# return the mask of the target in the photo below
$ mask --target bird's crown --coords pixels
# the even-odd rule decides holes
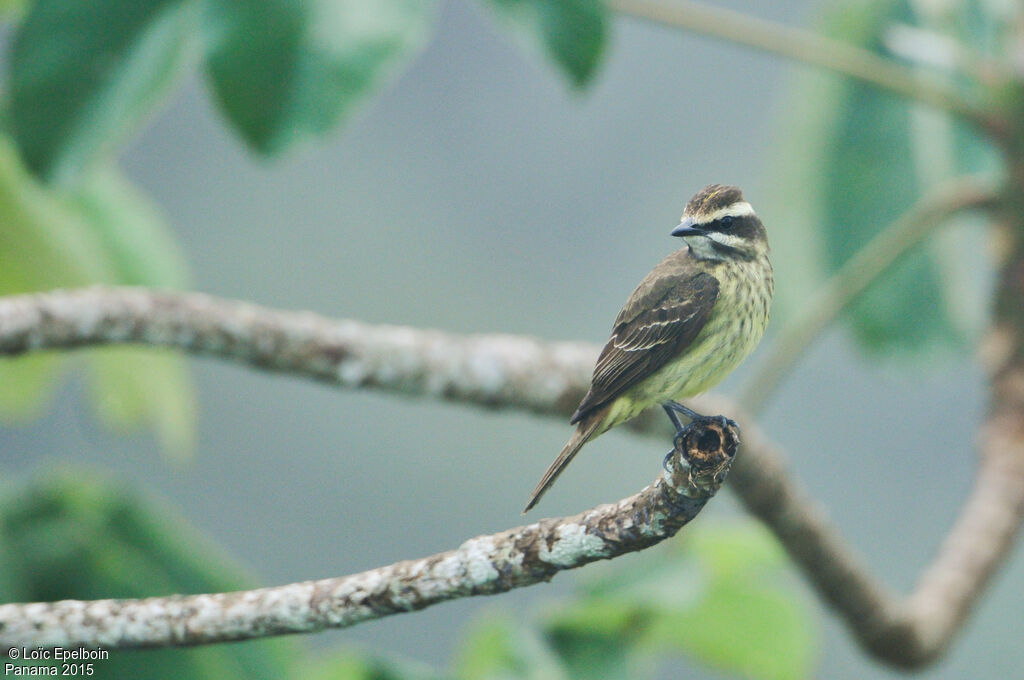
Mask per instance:
[[[702,189],[689,200],[684,211],[684,216],[691,218],[697,224],[705,224],[726,215],[734,217],[744,216],[753,214],[752,208],[745,200],[739,187],[717,184],[711,184]]]

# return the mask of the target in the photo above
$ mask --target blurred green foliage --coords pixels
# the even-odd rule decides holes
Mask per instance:
[[[589,83],[595,72],[606,45],[608,17],[602,3],[594,0],[482,0],[527,48],[545,55],[558,66],[574,86],[583,87]]]
[[[614,677],[642,677],[644,670],[655,668],[654,660],[673,654],[683,654],[717,668],[758,680],[792,680],[809,677],[815,657],[816,639],[812,617],[786,570],[787,562],[783,551],[766,529],[752,523],[725,525],[704,522],[687,528],[681,539],[630,567],[616,569],[585,587],[579,599],[547,615],[544,634],[570,669],[570,678],[599,677],[601,667],[622,668]]]
[[[10,64],[12,131],[28,168],[44,178],[74,182],[96,158],[102,158],[160,103],[170,87],[198,60],[204,60],[216,101],[231,124],[255,150],[269,155],[328,132],[423,46],[432,28],[437,9],[435,0],[111,0],[77,3],[66,0],[34,0],[17,32]],[[607,12],[599,0],[479,0],[526,44],[548,56],[576,86],[586,84],[596,70],[605,44]]]
[[[433,23],[436,2],[424,0],[332,0],[208,0],[201,31],[213,37],[208,46],[207,69],[220,108],[252,147],[268,155],[288,148],[302,139],[323,135],[378,86],[380,81],[422,46]]]
[[[351,650],[324,653],[308,661],[304,661],[295,667],[291,676],[297,680],[441,680],[446,676],[420,664],[375,656]]]
[[[795,587],[782,550],[766,530],[752,523],[704,524],[687,527],[682,538],[625,566],[609,565],[598,578],[587,579],[574,599],[550,605],[532,626],[523,626],[500,614],[474,623],[456,665],[458,677],[515,679],[550,678],[650,678],[677,653],[739,676],[756,680],[793,680],[809,677],[815,660],[816,640],[813,617]]]
[[[258,154],[277,154],[330,132],[413,57],[429,38],[438,8],[434,0],[95,0],[0,2],[0,14],[15,24],[8,68],[9,97],[0,107],[0,294],[102,283],[178,287],[187,283],[186,266],[159,214],[111,164],[118,145],[147,118],[189,70],[201,64],[225,119]],[[784,556],[766,533],[753,527],[698,526],[686,530],[687,539],[589,581],[574,598],[524,624],[497,616],[479,622],[470,630],[452,673],[465,678],[645,677],[678,653],[739,676],[765,680],[805,678],[812,672],[817,638],[806,607],[786,578]],[[864,243],[914,203],[937,179],[992,165],[992,154],[978,138],[947,118],[861,84],[817,73],[805,77],[792,100],[792,129],[775,173],[780,229],[773,232],[782,308],[795,308]],[[3,490],[0,507],[0,595],[5,601],[142,596],[245,588],[239,571],[186,527],[141,498],[77,471]],[[876,350],[914,350],[957,344],[971,325],[957,315],[963,259],[942,257],[935,240],[874,285],[848,317],[861,344]],[[199,677],[433,678],[439,674],[412,664],[347,652],[327,655],[311,665],[297,657],[294,641],[279,641],[118,654],[103,666],[109,677]],[[188,451],[194,436],[194,394],[180,357],[154,351],[118,348],[89,353],[90,391],[100,416],[115,427],[150,424],[166,451]],[[477,0],[519,43],[549,59],[576,88],[591,83],[608,43],[609,12],[599,0]],[[964,47],[999,49],[990,5],[971,1],[947,3],[950,16],[920,15],[924,2],[880,1],[834,5],[825,26],[829,35],[891,57],[892,27],[914,26]],[[39,413],[71,359],[64,355],[36,355],[0,362],[0,414],[22,418]],[[915,68],[976,88],[962,73],[915,63]]]
[[[187,281],[186,266],[176,243],[153,204],[107,163],[97,165],[73,187],[43,185],[23,167],[9,137],[0,136],[0,294],[12,294],[59,288],[73,288],[99,283],[181,288]],[[93,406],[104,422],[123,430],[140,423],[153,427],[165,452],[179,456],[190,453],[195,435],[195,394],[182,356],[155,349],[110,348],[86,352]],[[12,420],[36,416],[49,401],[63,368],[77,362],[71,354],[39,354],[0,360],[0,415]]]
[[[215,99],[227,119],[255,151],[271,155],[328,132],[414,55],[427,39],[438,10],[433,0],[166,0],[98,0],[87,4],[65,0],[39,0],[0,5],[6,19],[17,22],[9,63],[10,96],[0,110],[5,132],[0,142],[0,295],[100,283],[182,288],[187,282],[184,260],[156,210],[110,165],[118,145],[161,104],[168,92],[196,64],[204,60]],[[195,437],[195,398],[182,359],[168,352],[118,349],[88,352],[90,394],[101,420],[121,431],[141,422],[152,427],[163,450],[179,456],[190,453]],[[604,44],[606,12],[598,0],[480,0],[520,38],[548,55],[578,85],[594,73]],[[0,362],[0,415],[19,420],[36,415],[48,402],[67,357],[40,355]]]
[[[64,469],[16,487],[9,482],[0,490],[0,602],[50,601],[71,598],[86,599],[139,597],[238,590],[254,586],[252,580],[216,548],[168,510],[136,492],[129,492],[82,469]],[[141,650],[112,650],[109,659],[94,662],[95,678],[167,679],[285,678],[297,662],[295,641],[284,638],[189,649]]]
[[[787,129],[769,185],[775,222],[786,226],[771,232],[779,283],[776,307],[782,318],[803,307],[819,286],[872,238],[906,212],[934,185],[965,173],[993,169],[995,153],[976,132],[948,115],[896,97],[869,85],[822,72],[803,73],[789,104]],[[869,288],[845,315],[860,346],[876,353],[928,353],[933,350],[961,349],[978,335],[984,315],[976,313],[983,299],[962,300],[967,289],[980,294],[978,261],[968,256],[943,256],[950,240],[935,237],[907,256]],[[993,28],[976,2],[949,3],[957,11],[953,20],[940,23],[915,11],[908,0],[876,1],[863,3],[844,2],[831,7],[824,23],[824,33],[896,60],[887,45],[901,40],[895,29],[909,27],[937,40],[950,39],[952,45],[980,45]],[[957,76],[924,64],[918,67],[929,76],[957,80]]]
[[[195,3],[176,0],[99,0],[83,3],[60,0],[34,0],[15,36],[9,67],[11,127],[27,167],[43,177],[68,181],[75,179],[89,161],[109,154],[152,110],[167,93],[187,62],[188,46],[195,35]]]

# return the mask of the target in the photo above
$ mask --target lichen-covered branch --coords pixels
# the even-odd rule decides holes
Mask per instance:
[[[333,320],[308,312],[277,311],[242,302],[224,300],[198,293],[162,292],[142,288],[95,288],[0,297],[0,355],[18,355],[29,351],[131,343],[174,348],[197,354],[212,355],[275,371],[310,377],[350,388],[367,388],[469,403],[487,407],[514,407],[540,413],[571,413],[584,393],[598,349],[582,343],[553,343],[511,335],[461,335],[399,326],[373,325],[351,320]]]
[[[421,559],[401,562],[354,575],[242,592],[120,600],[78,601],[0,605],[0,650],[15,647],[97,647],[110,648],[194,645],[345,627],[397,613],[413,611],[441,602],[467,596],[493,594],[550,580],[557,572],[646,548],[672,536],[696,515],[720,487],[730,468],[738,445],[738,431],[729,425],[723,428],[715,418],[694,423],[678,441],[657,480],[634,496],[566,518],[549,519],[466,541],[457,549]]]
[[[222,357],[259,367],[312,377],[347,387],[370,388],[491,407],[512,407],[547,415],[570,414],[586,389],[598,347],[579,343],[549,343],[530,338],[496,335],[461,336],[435,331],[331,320],[308,313],[281,312],[197,294],[97,288],[0,298],[0,355],[117,343],[144,343]],[[742,423],[745,443],[731,475],[732,487],[749,510],[769,526],[824,600],[831,604],[869,652],[893,665],[917,668],[941,656],[1012,544],[1024,513],[1024,337],[1024,255],[1019,249],[1009,256],[1001,279],[998,321],[986,353],[993,376],[993,412],[982,431],[982,466],[969,499],[945,543],[913,593],[905,598],[888,592],[839,535],[825,513],[787,469],[777,448],[734,403],[708,397],[692,400],[690,405],[705,413],[725,413]],[[636,430],[668,435],[664,418],[649,412],[629,423]]]

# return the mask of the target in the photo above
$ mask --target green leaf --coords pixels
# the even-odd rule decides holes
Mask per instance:
[[[25,170],[7,137],[0,134],[0,269],[0,295],[104,283],[181,287],[187,278],[184,260],[157,212],[132,186],[109,167],[95,167],[72,190],[43,186]],[[120,348],[100,350],[88,356],[94,370],[90,386],[98,414],[105,422],[122,430],[140,422],[153,427],[164,452],[179,456],[191,451],[195,433],[195,396],[183,358],[161,350]],[[0,359],[0,415],[21,419],[37,413],[47,402],[58,379],[57,370],[68,363],[67,355],[53,354]]]
[[[646,629],[645,642],[656,649],[674,649],[700,659],[714,667],[739,673],[744,677],[767,680],[793,680],[810,677],[815,656],[816,642],[815,630],[805,606],[792,584],[783,580],[786,561],[780,546],[764,528],[751,523],[737,527],[705,526],[688,536],[685,554],[700,564],[706,589],[702,597],[686,608],[655,608]]]
[[[115,430],[126,431],[141,423],[154,429],[157,440],[163,453],[179,459],[186,458],[194,451],[197,410],[195,394],[184,359],[170,350],[131,348],[100,348],[89,353],[91,373],[90,390],[93,405],[98,415],[105,424]]]
[[[0,413],[8,421],[25,421],[37,417],[49,401],[58,382],[58,371],[65,360],[56,354],[34,354],[16,358],[0,360]]]
[[[111,262],[86,220],[68,202],[62,194],[38,183],[25,169],[7,136],[0,134],[0,223],[3,227],[0,231],[0,292],[11,294],[60,287],[77,287],[91,282],[111,282]]]
[[[196,33],[195,3],[189,0],[93,0],[89,2],[69,2],[65,0],[35,0],[15,36],[11,57],[11,126],[25,162],[33,172],[48,179],[73,180],[89,162],[118,143],[143,120],[172,85],[190,59],[190,36]]]
[[[85,221],[49,190],[39,185],[23,167],[8,137],[0,133],[0,225],[0,294],[15,294],[60,287],[74,287],[105,278],[109,263],[101,247],[91,235]],[[21,420],[37,414],[48,401],[57,383],[58,369],[66,364],[66,357],[54,354],[0,359],[0,415],[7,419]]]
[[[595,73],[605,48],[608,31],[608,11],[601,0],[481,0],[528,48],[540,52],[562,69],[573,85],[580,87],[588,83]]]
[[[220,592],[255,587],[251,579],[204,538],[170,511],[80,469],[64,470],[31,482],[19,489],[5,488],[0,497],[0,546],[5,574],[0,584],[4,601],[23,602],[72,598],[141,597],[181,593]],[[283,677],[298,659],[293,640],[277,639],[200,648],[138,651],[122,650],[95,664],[96,677],[212,679],[262,677]]]
[[[184,255],[156,207],[113,167],[96,167],[69,195],[72,204],[88,224],[111,263],[115,280],[121,284],[168,288],[183,288],[189,279]]]
[[[196,400],[184,358],[168,350],[137,348],[101,348],[88,353],[92,379],[89,385],[93,404],[98,416],[110,427],[123,431],[141,423],[153,427],[162,451],[179,459],[193,452],[195,440]],[[110,262],[111,277],[116,283],[160,287],[182,287],[188,278],[184,258],[156,210],[134,187],[110,168],[100,167],[91,172],[68,196],[70,203],[84,219]]]
[[[312,662],[298,666],[292,676],[299,680],[442,680],[440,674],[421,664],[376,656],[355,651],[348,650],[341,652],[334,652],[323,655]]]
[[[16,21],[20,19],[29,4],[30,0],[0,0],[0,17],[7,21]]]
[[[679,551],[661,551],[624,569],[609,569],[607,574],[585,586],[585,595],[547,616],[545,627],[573,677],[585,677],[603,668],[616,668],[622,677],[635,677],[637,668],[650,667],[667,653],[680,652],[718,668],[758,680],[792,680],[808,677],[815,657],[816,641],[813,624],[792,582],[785,580],[786,559],[780,547],[764,529],[751,523],[735,526],[707,525],[690,529]]]
[[[434,16],[435,2],[422,0],[207,0],[206,23],[213,36],[206,64],[221,109],[250,145],[262,153],[272,154],[329,131],[425,43]]]
[[[747,581],[718,582],[711,586],[702,604],[688,611],[662,612],[652,618],[647,634],[647,642],[656,648],[673,649],[701,660],[714,668],[733,672],[745,678],[764,680],[793,680],[810,677],[815,654],[814,635],[802,607],[794,601],[793,594],[764,587],[754,581],[754,577]]]
[[[455,676],[469,680],[563,680],[569,676],[552,649],[541,639],[531,627],[519,625],[509,617],[499,614],[484,616],[472,626],[456,657]]]
[[[196,398],[184,358],[169,350],[134,348],[102,348],[88,353],[91,370],[90,393],[98,416],[110,427],[123,431],[141,423],[153,427],[162,451],[179,459],[190,455],[195,446]],[[188,278],[184,258],[156,210],[134,187],[110,168],[97,168],[70,195],[71,202],[88,223],[111,262],[114,280],[123,284],[168,288],[181,288]]]
[[[637,677],[634,668],[634,650],[641,627],[636,625],[640,616],[635,607],[625,606],[623,602],[594,599],[581,602],[561,615],[552,616],[545,624],[546,639],[560,658],[569,678],[583,680],[596,677],[613,677],[618,678]]]
[[[785,146],[781,149],[769,192],[768,223],[775,256],[779,316],[784,317],[803,307],[813,292],[867,242],[912,207],[928,189],[957,174],[989,165],[993,157],[978,136],[944,114],[925,109],[863,83],[845,80],[833,75],[816,72],[803,75],[793,97]],[[867,290],[845,316],[861,347],[875,351],[923,351],[961,347],[980,322],[978,315],[967,317],[983,303],[963,304],[961,283],[978,264],[974,259],[941,256],[942,238],[935,238],[905,258]],[[832,13],[825,29],[830,36],[889,56],[881,44],[886,31],[894,22],[912,23],[918,20],[905,0],[844,5]]]

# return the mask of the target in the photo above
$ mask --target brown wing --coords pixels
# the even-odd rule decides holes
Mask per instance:
[[[637,288],[617,318],[611,337],[599,356],[590,388],[570,422],[577,423],[590,412],[610,402],[679,355],[697,336],[706,323],[717,299],[719,288],[718,280],[706,273],[687,274],[679,271],[669,271],[663,276],[655,276],[660,267]]]

